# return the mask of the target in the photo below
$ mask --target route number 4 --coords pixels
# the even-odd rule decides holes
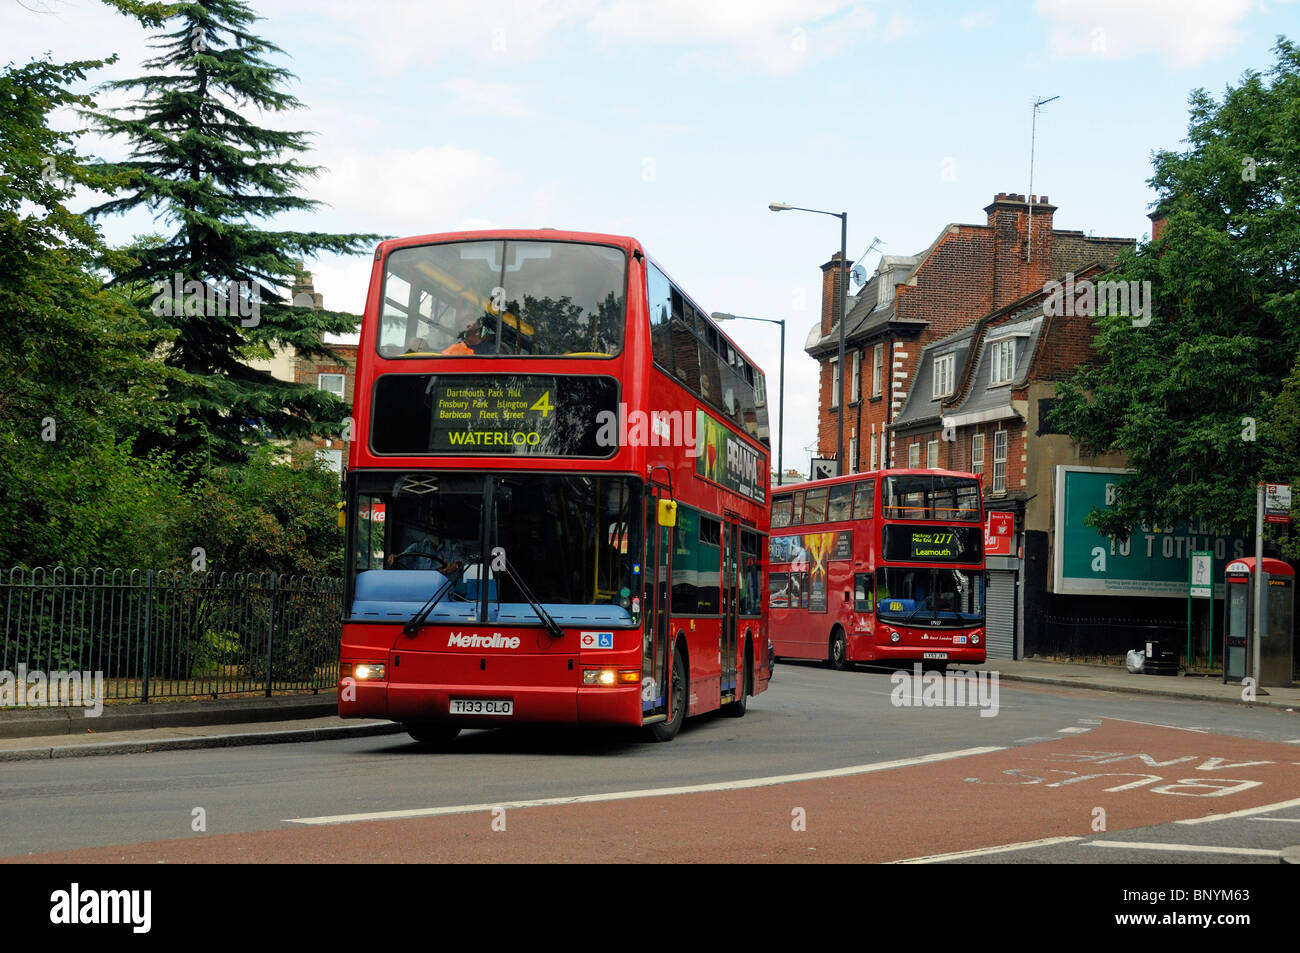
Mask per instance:
[[[545,391],[541,396],[530,408],[530,410],[539,411],[545,419],[553,409],[549,399],[549,391]]]

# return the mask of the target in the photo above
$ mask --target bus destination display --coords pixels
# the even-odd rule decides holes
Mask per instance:
[[[617,449],[598,440],[598,414],[617,409],[618,385],[613,378],[542,375],[460,375],[388,374],[376,381],[371,443],[376,454],[530,455],[606,458]]]
[[[882,547],[885,558],[894,560],[955,562],[964,563],[980,561],[982,551],[982,528],[972,527],[921,527],[897,524],[883,526],[882,533]]]

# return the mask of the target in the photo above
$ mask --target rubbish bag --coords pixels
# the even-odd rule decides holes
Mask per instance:
[[[1137,650],[1128,650],[1126,658],[1127,671],[1132,674],[1142,674],[1145,661],[1145,652]]]

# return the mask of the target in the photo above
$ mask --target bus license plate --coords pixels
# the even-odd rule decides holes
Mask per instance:
[[[945,660],[948,656],[946,652],[925,652],[922,656],[926,659],[934,659]]]
[[[450,715],[478,715],[509,716],[513,714],[513,700],[463,699],[450,699]]]

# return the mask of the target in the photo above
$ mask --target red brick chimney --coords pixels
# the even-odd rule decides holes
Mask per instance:
[[[1047,196],[1029,196],[1013,193],[998,193],[991,204],[985,208],[988,227],[993,230],[993,308],[997,309],[1043,287],[1052,278],[1051,269],[1053,214],[1057,207],[1050,204]],[[1029,240],[1031,222],[1033,233],[1032,244]]]
[[[821,266],[823,273],[821,331],[823,335],[829,334],[835,323],[840,308],[840,282],[844,276],[844,269],[841,264],[841,253],[837,250],[828,262]]]
[[[1167,220],[1166,216],[1162,211],[1158,210],[1149,214],[1148,218],[1152,221],[1151,240],[1153,242],[1158,241],[1164,230]]]

